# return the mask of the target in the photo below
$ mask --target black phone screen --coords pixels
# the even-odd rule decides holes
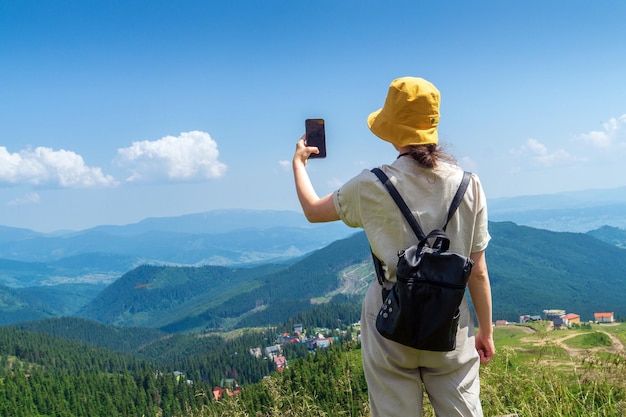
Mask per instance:
[[[325,128],[324,119],[306,119],[305,124],[306,137],[305,140],[307,146],[316,146],[319,150],[319,154],[311,154],[308,158],[326,158]]]

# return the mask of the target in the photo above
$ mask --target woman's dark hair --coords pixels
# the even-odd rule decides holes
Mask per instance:
[[[422,166],[428,168],[435,168],[439,160],[456,164],[456,160],[439,146],[435,144],[427,144],[425,145],[413,145],[408,148],[410,148],[408,154]]]

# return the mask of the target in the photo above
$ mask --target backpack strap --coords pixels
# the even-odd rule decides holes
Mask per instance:
[[[385,186],[412,229],[419,241],[422,241],[426,236],[408,207],[406,203],[386,174],[378,168],[374,168],[370,171],[373,172]]]
[[[446,222],[442,228],[445,231],[448,223],[451,219],[459,206],[466,191],[468,187],[470,181],[471,173],[467,171],[464,171],[464,175],[451,204],[448,214]]]

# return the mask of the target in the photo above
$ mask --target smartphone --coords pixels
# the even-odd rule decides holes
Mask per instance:
[[[325,128],[324,119],[306,119],[305,124],[305,131],[306,133],[305,142],[307,146],[316,146],[319,150],[319,154],[311,154],[308,158],[326,158]]]

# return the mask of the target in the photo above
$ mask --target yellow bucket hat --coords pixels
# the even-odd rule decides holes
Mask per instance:
[[[436,87],[425,79],[414,77],[402,77],[392,81],[383,107],[369,115],[367,122],[370,129],[376,136],[399,147],[413,145],[438,144],[438,134],[437,127],[439,120],[440,93]]]

